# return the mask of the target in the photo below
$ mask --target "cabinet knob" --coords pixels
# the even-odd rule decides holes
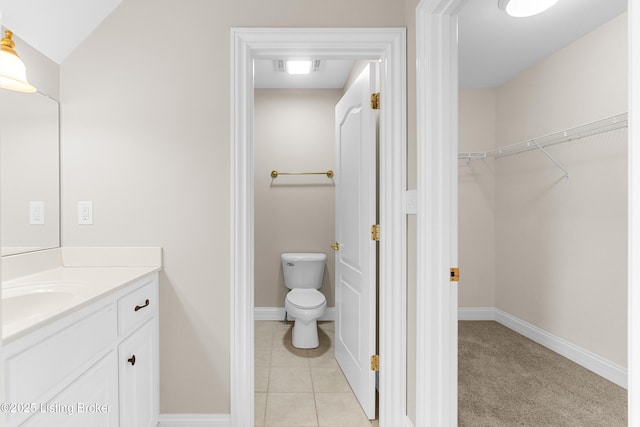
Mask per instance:
[[[136,358],[135,355],[132,355],[132,357],[128,359],[128,362],[131,363],[132,366],[134,366],[136,362]]]
[[[134,309],[136,312],[143,308],[148,307],[150,303],[149,299],[146,299],[145,304],[141,306],[137,305],[136,306]]]

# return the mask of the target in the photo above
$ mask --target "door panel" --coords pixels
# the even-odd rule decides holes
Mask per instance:
[[[376,243],[370,239],[370,228],[376,221],[376,116],[370,105],[370,95],[375,91],[375,77],[373,68],[370,64],[363,71],[336,106],[336,237],[340,247],[336,253],[336,305],[337,309],[336,332],[336,358],[368,418],[375,419],[375,372],[370,370],[369,361],[376,349]]]

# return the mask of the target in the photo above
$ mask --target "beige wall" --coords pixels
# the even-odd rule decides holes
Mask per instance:
[[[27,43],[22,40],[17,33],[12,38],[15,43],[15,49],[18,54],[25,64],[27,71],[27,78],[30,83],[37,88],[39,92],[46,94],[59,101],[60,66]]]
[[[459,238],[459,266],[464,278],[459,287],[459,307],[495,307],[496,258],[495,235],[496,230],[495,215],[495,160],[484,160],[467,163],[460,161],[458,176],[459,182],[458,195],[459,205],[458,216]],[[486,151],[492,149],[495,143],[495,89],[461,89],[459,95],[459,151],[463,152]]]
[[[460,262],[465,278],[460,287],[460,306],[474,307],[493,306],[618,364],[626,366],[627,290],[627,173],[626,130],[619,130],[546,149],[571,173],[569,179],[541,152],[536,151],[491,161],[475,161],[468,167],[460,163]],[[598,120],[627,110],[626,18],[624,14],[537,64],[495,90],[462,91],[460,98],[460,151],[489,150],[492,131],[498,147]],[[495,256],[495,300],[492,304],[491,285],[491,256]],[[495,174],[495,190],[490,187]],[[488,253],[495,244],[495,255]],[[495,226],[494,235],[489,232]]]
[[[569,170],[569,179],[539,151],[497,160],[496,165],[496,307],[616,363],[626,367],[627,297],[627,172],[626,131],[622,130],[587,138],[583,141],[551,147],[547,151]],[[496,97],[496,137],[498,146],[568,128],[627,111],[627,71],[626,13],[541,62],[498,89]]]
[[[334,288],[334,254],[329,245],[335,240],[335,201],[334,182],[323,175],[299,176],[281,176],[273,180],[270,175],[271,170],[286,171],[323,171],[334,169],[335,137],[335,106],[342,94],[342,90],[293,90],[261,89],[255,91],[254,125],[255,243],[255,307],[283,307],[287,290],[284,284],[280,255],[284,252],[322,252],[328,256],[321,291],[326,295],[328,307],[335,307]]]
[[[230,413],[229,372],[230,340],[230,174],[230,27],[235,26],[405,26],[405,5],[394,0],[331,0],[320,2],[263,1],[259,0],[228,1],[125,0],[61,66],[62,129],[63,245],[143,245],[162,245],[164,266],[161,281],[160,361],[161,365],[161,413]],[[79,226],[74,223],[77,200],[94,200],[94,226]]]

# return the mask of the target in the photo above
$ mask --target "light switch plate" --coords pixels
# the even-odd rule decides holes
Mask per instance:
[[[92,201],[78,201],[78,225],[93,225],[93,205]]]
[[[406,193],[406,213],[411,215],[413,214],[417,214],[417,190],[408,190]]]
[[[44,201],[29,201],[29,225],[44,225]]]

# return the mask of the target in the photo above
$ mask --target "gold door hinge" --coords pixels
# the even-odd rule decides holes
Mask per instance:
[[[372,355],[371,358],[370,363],[370,367],[372,371],[378,371],[380,370],[379,359],[379,355]]]
[[[458,282],[459,280],[459,268],[450,268],[450,281],[453,282]]]
[[[371,96],[370,100],[371,104],[371,108],[375,110],[379,110],[380,108],[380,93],[372,93]]]
[[[375,241],[379,241],[380,239],[380,226],[379,224],[375,224],[371,226],[371,240]]]

